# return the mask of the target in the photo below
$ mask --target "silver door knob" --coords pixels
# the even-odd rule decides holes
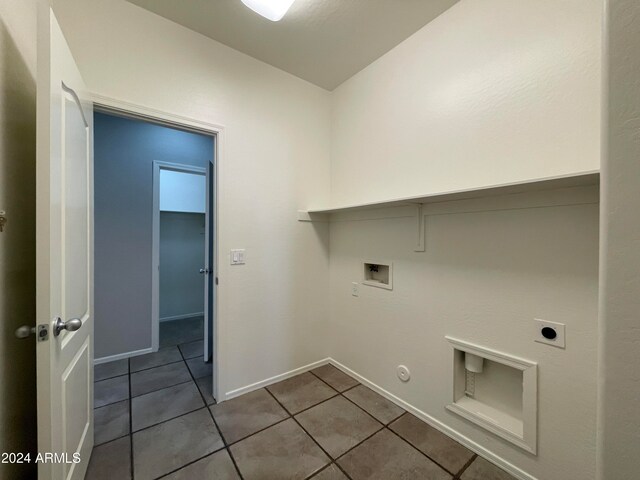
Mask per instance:
[[[14,333],[17,338],[22,339],[29,337],[31,334],[35,334],[36,328],[37,327],[29,327],[28,325],[24,325],[16,329]]]
[[[62,321],[61,317],[56,317],[54,324],[54,337],[58,337],[62,330],[72,331],[76,331],[82,327],[82,321],[76,318],[68,320],[67,322]]]
[[[209,272],[210,271],[206,268],[201,268],[199,271],[200,274],[208,274]]]

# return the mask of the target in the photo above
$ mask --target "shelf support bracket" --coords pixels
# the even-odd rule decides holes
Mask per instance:
[[[416,204],[416,226],[417,230],[416,241],[416,245],[414,249],[415,252],[426,252],[425,241],[425,218],[423,210],[423,204]]]

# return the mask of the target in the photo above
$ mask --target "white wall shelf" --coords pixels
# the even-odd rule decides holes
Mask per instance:
[[[320,208],[313,208],[298,212],[298,220],[310,222],[317,221],[327,221],[327,215],[345,211],[384,208],[411,205],[416,205],[441,202],[485,197],[489,196],[502,195],[580,186],[595,185],[599,184],[599,171],[587,171],[569,175],[537,179],[529,181],[501,184],[497,185],[443,192],[437,192],[414,196],[355,204],[332,206]]]

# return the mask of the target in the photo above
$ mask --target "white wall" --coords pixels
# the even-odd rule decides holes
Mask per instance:
[[[0,0],[0,210],[6,211],[8,222],[0,236],[0,452],[11,452],[36,453],[36,402],[35,337],[21,340],[14,337],[14,330],[22,325],[36,325],[35,300],[35,181],[36,97],[36,10],[34,1]],[[29,479],[36,477],[36,465],[0,463],[0,478]]]
[[[583,187],[559,191],[550,205],[548,192],[499,198],[447,202],[426,207],[426,252],[414,252],[416,233],[414,208],[408,207],[336,215],[330,224],[331,266],[331,357],[431,417],[441,427],[469,439],[510,464],[540,480],[593,479],[595,470],[595,448],[598,266],[598,193],[596,187]],[[453,397],[453,372],[452,351],[445,334],[539,363],[538,456],[533,456],[444,410]],[[368,258],[393,261],[393,291],[360,285],[358,298],[351,295],[351,282],[362,282],[362,261]],[[534,317],[567,324],[567,350],[533,342]],[[409,367],[413,378],[406,384],[397,379],[395,369],[400,363]],[[542,199],[548,207],[540,208]]]
[[[159,307],[160,321],[166,321],[204,314],[204,276],[198,272],[205,264],[205,215],[200,213],[168,212],[161,212],[160,217],[159,255],[160,261],[159,288]]]
[[[224,341],[220,354],[220,391],[225,393],[317,360],[327,354],[323,338],[327,316],[328,276],[327,225],[309,229],[299,227],[295,211],[312,200],[329,201],[329,161],[326,147],[329,136],[329,94],[325,91],[121,0],[56,0],[54,9],[88,86],[95,93],[224,126],[219,166],[219,232],[220,260],[219,310],[220,334]],[[230,268],[228,254],[231,248],[247,248],[247,265]]]
[[[332,204],[339,205],[562,175],[599,168],[600,37],[602,0],[462,0],[397,47],[337,88],[332,95]]]
[[[540,479],[595,478],[596,342],[598,218],[597,192],[584,188],[553,194],[558,203],[539,209],[536,193],[492,202],[477,200],[428,208],[426,253],[414,253],[415,220],[406,209],[339,217],[330,224],[296,224],[294,211],[302,207],[381,199],[588,171],[599,168],[600,0],[463,1],[330,94],[120,0],[56,0],[56,12],[89,86],[99,94],[225,125],[220,171],[220,247],[224,256],[230,248],[247,248],[247,266],[231,268],[223,255],[220,274],[220,317],[225,346],[221,353],[222,389],[225,393],[329,355],[425,412],[444,428],[487,447],[489,453]],[[529,455],[443,410],[451,397],[450,349],[442,337],[449,334],[540,362],[539,456]],[[362,259],[370,256],[394,261],[394,291],[362,287],[360,297],[350,297],[350,282],[360,280]],[[567,323],[568,348],[560,351],[531,341],[531,321],[534,316]],[[411,366],[414,378],[406,385],[396,381],[394,369],[399,362]],[[328,228],[331,232],[331,264],[328,270]]]
[[[412,207],[333,216],[330,225],[331,357],[417,408],[441,428],[479,445],[497,462],[541,480],[595,479],[597,316],[598,278],[598,193],[591,187],[565,191],[427,206],[426,253],[413,252],[416,232]],[[336,89],[332,96],[331,205],[339,205],[499,184],[597,170],[600,164],[601,0],[462,0],[406,41]],[[444,410],[452,397],[451,349],[443,336],[449,335],[539,362],[539,405],[538,456],[533,456]],[[351,281],[361,281],[362,259],[377,258],[394,261],[393,292],[360,285],[360,297],[351,297]],[[563,350],[532,342],[534,317],[567,323],[567,349]],[[414,376],[406,385],[396,378],[395,367],[406,363]],[[539,209],[541,199],[554,202]]]
[[[637,478],[640,470],[640,411],[638,407],[640,396],[640,320],[640,217],[638,213],[640,208],[640,79],[640,5],[636,0],[608,0],[607,54],[603,65],[608,79],[604,89],[605,96],[601,226],[601,300],[599,342],[599,365],[598,480],[629,480]]]
[[[206,195],[206,176],[197,174],[160,169],[160,210],[165,211],[180,212],[205,213]]]

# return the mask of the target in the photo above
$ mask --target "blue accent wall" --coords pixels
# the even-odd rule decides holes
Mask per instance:
[[[213,158],[214,148],[213,137],[166,127],[142,121],[96,112],[94,116],[95,268],[95,359],[143,349],[151,347],[152,265],[152,215],[153,161],[161,161],[203,167]]]

